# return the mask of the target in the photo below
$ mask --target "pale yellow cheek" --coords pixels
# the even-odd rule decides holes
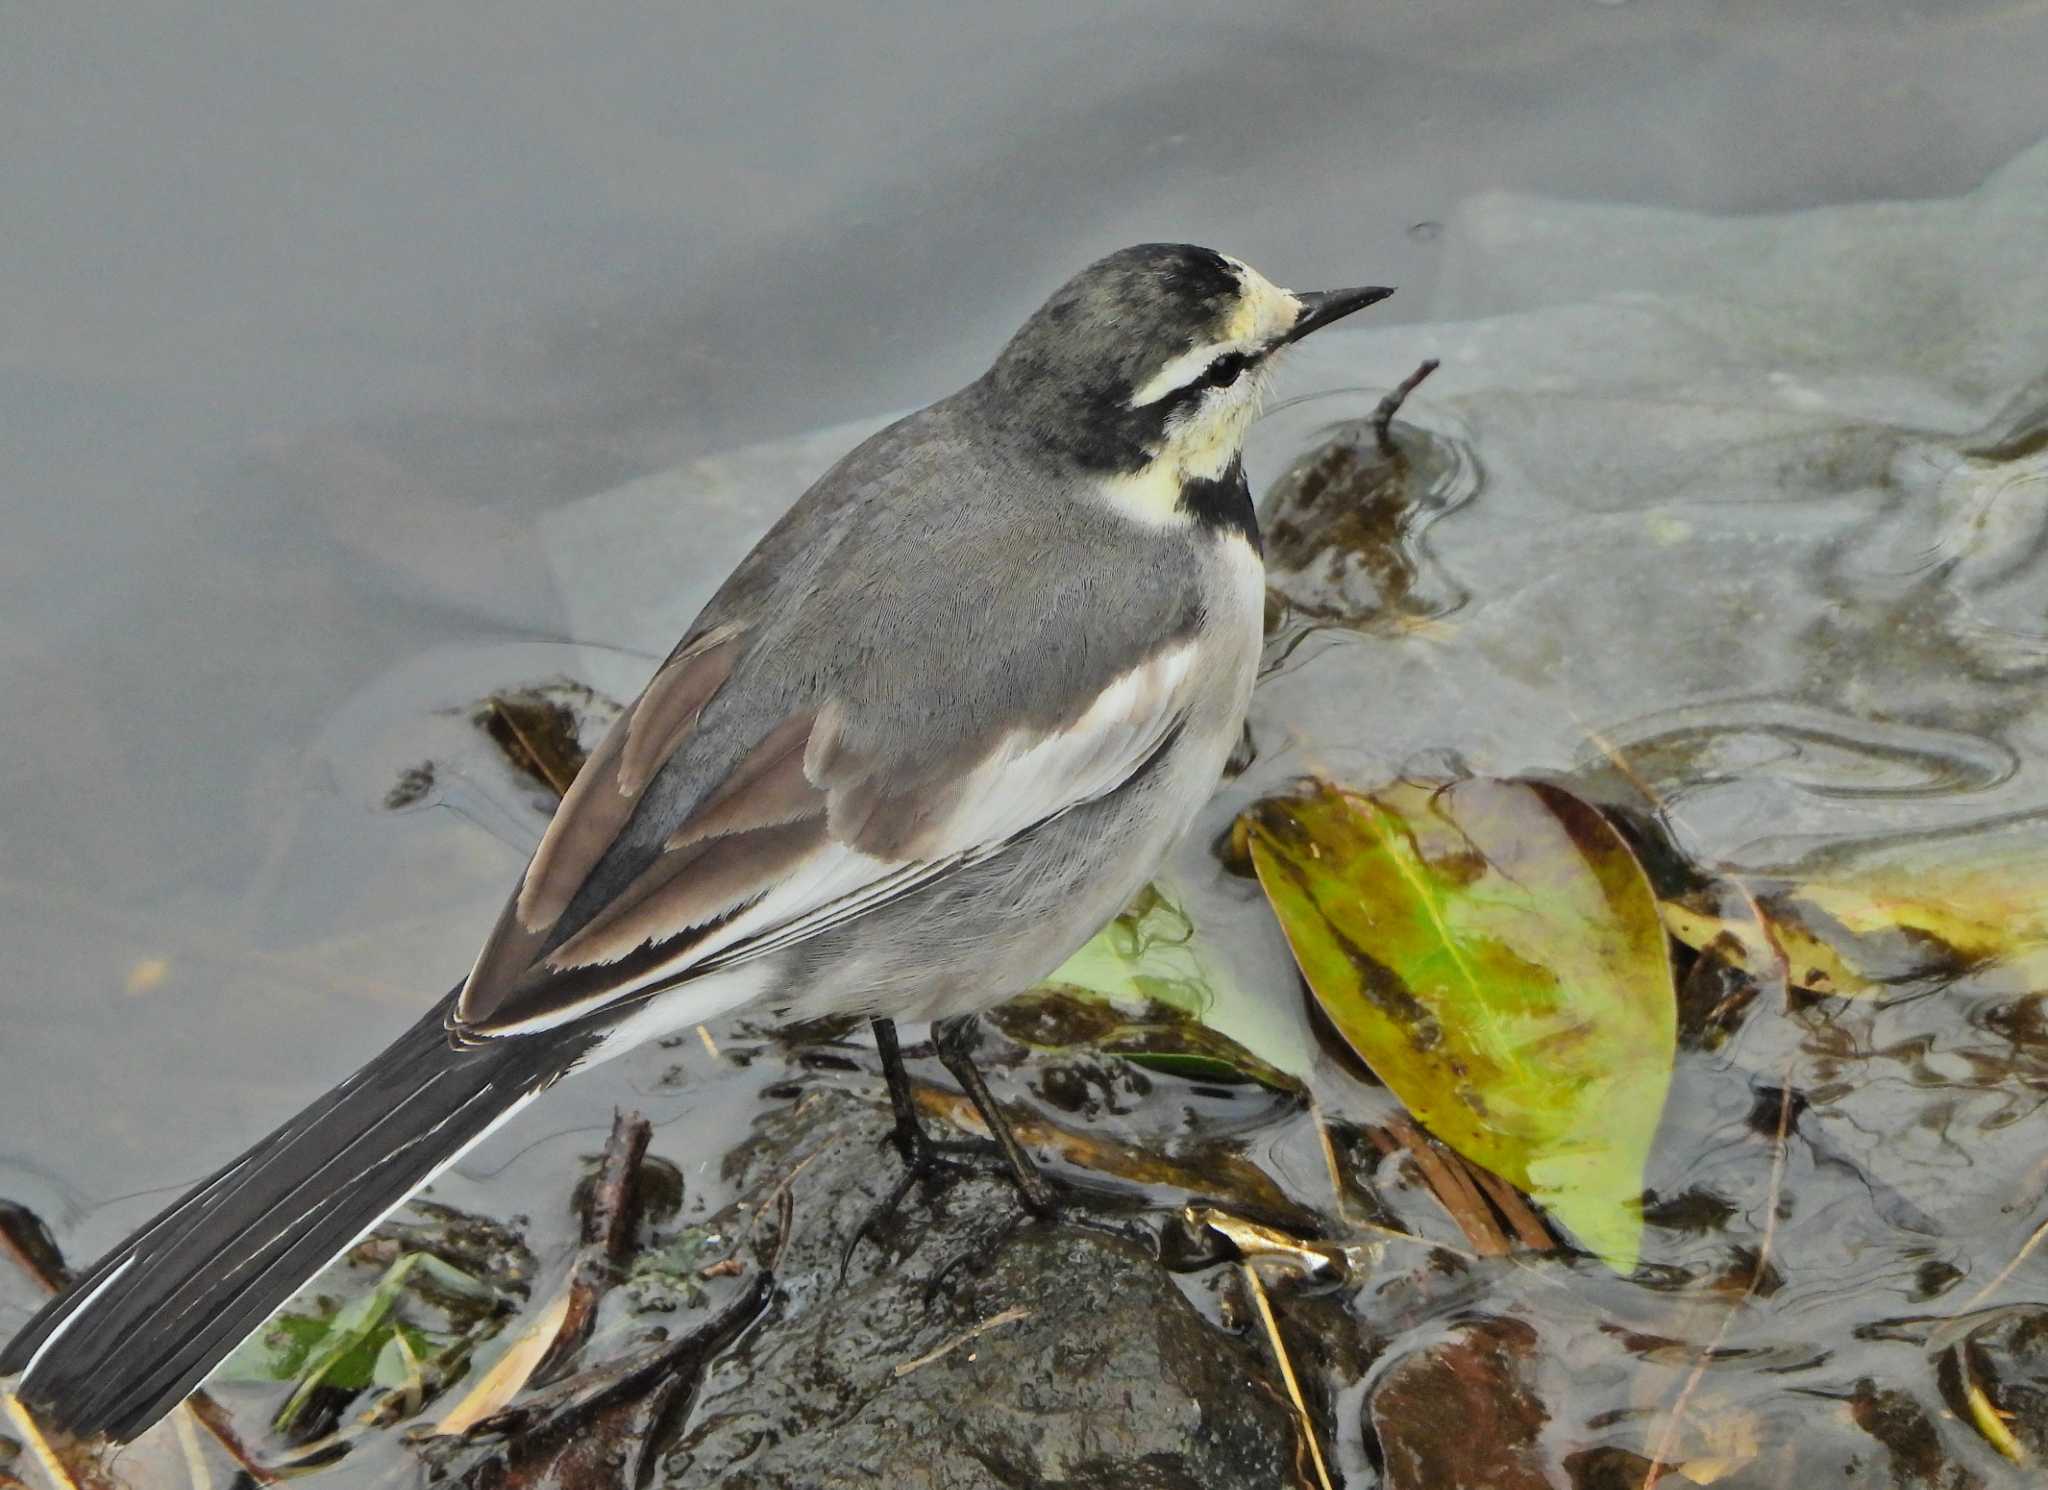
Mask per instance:
[[[1243,294],[1228,324],[1226,339],[1263,345],[1292,327],[1300,312],[1300,303],[1289,292],[1274,285],[1251,267],[1233,259],[1243,282]]]
[[[1262,377],[1229,402],[1204,404],[1203,418],[1173,426],[1166,442],[1144,471],[1111,480],[1104,489],[1112,504],[1134,518],[1155,526],[1187,520],[1179,505],[1181,488],[1188,479],[1218,479],[1240,451],[1247,431],[1257,414],[1265,382]]]

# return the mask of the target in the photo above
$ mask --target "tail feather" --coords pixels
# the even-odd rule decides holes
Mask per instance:
[[[597,1036],[573,1026],[457,1047],[444,1027],[452,994],[382,1054],[150,1222],[50,1302],[0,1354],[0,1375],[23,1371],[18,1394],[51,1428],[127,1442],[163,1416],[252,1331],[402,1201],[587,1053]]]

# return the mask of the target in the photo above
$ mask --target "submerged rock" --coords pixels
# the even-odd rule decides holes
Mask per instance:
[[[1543,1472],[1538,1440],[1550,1413],[1521,1373],[1538,1346],[1534,1330],[1514,1319],[1484,1320],[1398,1361],[1383,1377],[1369,1404],[1369,1418],[1385,1459],[1385,1490],[1553,1490],[1558,1483]]]

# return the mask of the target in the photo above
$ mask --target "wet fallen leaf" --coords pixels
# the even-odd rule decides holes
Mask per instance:
[[[570,1307],[566,1289],[528,1323],[507,1349],[450,1410],[433,1426],[432,1433],[439,1435],[462,1435],[504,1408],[521,1389],[550,1348]]]
[[[2014,1464],[2024,1464],[2028,1457],[2025,1448],[2014,1435],[2005,1418],[1975,1381],[1968,1376],[1965,1353],[1959,1351],[1958,1358],[1963,1374],[1963,1391],[1971,1422],[1985,1439],[2003,1456]]]
[[[1123,1057],[1148,1068],[1199,1081],[1239,1082],[1249,1079],[1280,1091],[1298,1091],[1300,1083],[1223,1035],[1199,1023],[1182,1010],[1155,1003],[1137,1006],[1113,1002],[1071,987],[1048,987],[1014,998],[987,1015],[1009,1038],[1039,1051],[1058,1051],[1082,1048]]]
[[[1774,983],[1781,973],[1794,986],[1825,995],[1866,993],[1876,986],[1847,962],[1841,952],[1792,916],[1777,913],[1756,901],[1769,926],[1759,925],[1756,916],[1745,911],[1725,916],[1682,901],[1664,901],[1658,906],[1666,928],[1677,941],[1702,953],[1710,950],[1761,980]]]
[[[1248,837],[1255,867],[1307,980],[1331,1021],[1422,1124],[1466,1157],[1524,1189],[1614,1269],[1632,1271],[1639,1252],[1641,1175],[1669,1083],[1677,1030],[1668,946],[1647,881],[1627,845],[1593,808],[1548,783],[1475,778],[1440,786],[1400,783],[1370,796],[1323,787],[1304,797],[1270,800],[1252,810]]]
[[[1129,907],[1043,982],[1041,990],[1093,1001],[1125,1012],[1118,1031],[1102,1030],[1100,1047],[1125,1054],[1142,1064],[1199,1079],[1235,1076],[1289,1089],[1308,1071],[1312,1059],[1296,1018],[1275,999],[1255,995],[1238,984],[1203,946],[1198,931],[1167,886],[1157,883],[1147,886]],[[1044,1043],[1019,1034],[1026,1043]]]
[[[425,1287],[438,1294],[477,1304],[495,1304],[493,1289],[429,1253],[411,1252],[391,1264],[368,1292],[352,1299],[326,1317],[297,1313],[283,1313],[234,1352],[217,1371],[222,1381],[293,1382],[293,1391],[274,1418],[279,1431],[290,1430],[318,1388],[328,1386],[349,1391],[394,1384],[391,1361],[427,1359],[451,1348],[459,1337],[433,1334],[395,1317],[396,1304],[409,1287]],[[395,1379],[400,1382],[416,1372],[406,1371]]]
[[[1764,926],[1751,913],[1726,914],[1697,897],[1663,903],[1664,921],[1674,937],[1699,951],[1714,947],[1730,962],[1761,975],[1776,976],[1780,950],[1787,979],[1795,986],[1822,994],[1855,996],[1875,992],[1903,981],[1971,969],[2008,968],[2022,984],[2048,970],[2048,837],[2025,831],[1904,848],[1804,880],[1765,881],[1749,886]]]
[[[589,753],[584,743],[584,716],[594,716],[603,722],[609,706],[586,686],[563,678],[544,684],[494,693],[485,699],[474,716],[475,722],[491,737],[512,764],[560,796],[565,793]],[[418,795],[404,790],[405,781],[393,792],[403,799],[395,805],[406,805]]]

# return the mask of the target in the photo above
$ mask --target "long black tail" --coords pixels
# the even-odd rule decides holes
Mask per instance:
[[[243,1339],[367,1230],[528,1098],[566,1072],[596,1039],[591,1032],[570,1027],[455,1047],[445,1030],[446,999],[381,1055],[148,1223],[43,1308],[0,1354],[0,1375],[26,1371],[17,1393],[50,1428],[127,1443],[172,1409]]]

